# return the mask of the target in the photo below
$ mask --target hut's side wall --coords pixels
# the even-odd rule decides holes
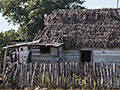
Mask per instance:
[[[19,62],[27,63],[26,62],[26,61],[28,54],[28,47],[26,46],[20,46],[19,51]]]
[[[30,55],[31,59],[30,57],[31,62],[55,62],[59,60],[59,59],[58,56],[59,58],[58,52],[58,48],[52,47],[50,49],[50,53],[46,54],[44,54],[40,53],[40,46],[32,46],[31,49],[31,57]]]
[[[69,62],[79,62],[80,60],[79,50],[65,50],[64,53],[65,58],[64,61]]]
[[[65,58],[64,60],[65,55],[64,54],[64,50],[63,46],[60,46],[58,50],[59,56],[59,60],[60,62],[64,62]]]
[[[81,58],[80,55],[81,57],[81,52],[79,51],[91,51],[91,61],[96,62],[108,62],[112,63],[110,62],[118,63],[116,62],[120,63],[120,49],[100,49],[94,48],[96,49],[90,48],[83,48],[79,50],[64,50],[64,58],[65,56],[64,61],[69,62],[74,62],[72,61],[77,62],[79,62]]]
[[[34,62],[54,62],[58,61],[63,62],[79,62],[81,58],[81,52],[79,51],[85,51],[83,50],[90,51],[91,51],[91,61],[96,62],[111,62],[109,63],[113,62],[117,63],[118,61],[120,64],[120,49],[102,49],[94,48],[96,49],[92,48],[83,48],[79,50],[64,50],[62,46],[56,48],[55,47],[51,47],[51,51],[50,54],[41,54],[40,52],[40,48],[38,47],[31,48],[31,61]]]
[[[93,62],[117,62],[115,63],[119,62],[120,64],[120,49],[112,49],[108,50],[110,49],[106,50],[102,49],[103,50],[97,49],[99,50],[95,49],[97,50],[93,50]]]

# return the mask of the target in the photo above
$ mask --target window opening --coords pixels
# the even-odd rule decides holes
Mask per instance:
[[[50,52],[50,47],[46,46],[40,46],[40,49],[41,53],[45,54],[49,54]]]
[[[21,48],[21,51],[23,51],[23,48]]]

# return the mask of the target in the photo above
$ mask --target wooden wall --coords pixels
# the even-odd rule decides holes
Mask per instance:
[[[91,51],[91,61],[96,62],[110,62],[114,63],[112,62],[116,63],[120,63],[120,49],[100,49],[94,48],[96,49],[90,48],[83,48],[79,50],[65,50],[64,53],[65,59],[64,57],[65,62],[79,62],[80,60],[80,50],[84,50]]]
[[[51,51],[50,54],[44,54],[40,53],[40,46],[31,46],[31,62],[49,62],[47,63],[52,62],[54,62],[59,60],[58,48],[54,47],[51,47],[50,50]]]
[[[23,62],[26,63],[26,61],[28,54],[28,50],[27,46],[21,46],[19,49],[19,62]],[[24,51],[21,51],[22,50]]]
[[[64,57],[65,62],[79,62],[80,60],[79,50],[65,50],[64,53],[65,59]]]
[[[93,50],[93,62],[112,62],[116,63],[119,62],[120,64],[120,49],[105,49],[107,50],[103,49],[97,49],[99,50],[95,49],[97,50]]]
[[[80,50],[85,50],[89,51],[90,49],[91,53],[91,61],[94,62],[112,62],[116,63],[119,62],[120,64],[120,49],[102,49],[94,48],[96,49],[90,48],[82,48],[79,50],[64,50],[62,46],[58,47],[59,48],[51,47],[51,53],[49,54],[41,54],[40,51],[40,47],[34,46],[36,47],[32,47],[31,50],[31,61],[34,62],[53,62],[57,61],[64,62],[79,62],[80,60]]]

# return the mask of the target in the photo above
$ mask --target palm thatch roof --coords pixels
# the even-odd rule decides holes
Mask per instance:
[[[35,36],[34,40],[40,40],[41,44],[42,42],[53,43],[65,43],[65,49],[70,49],[89,48],[119,48],[120,46],[120,8],[116,9],[112,9],[110,8],[108,9],[92,9],[74,10],[63,10],[53,11],[52,14],[48,15],[46,19],[45,20],[45,24],[46,26],[42,32]]]

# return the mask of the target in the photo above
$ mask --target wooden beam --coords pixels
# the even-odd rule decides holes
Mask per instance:
[[[6,66],[7,53],[8,49],[6,47],[4,55],[4,61],[3,68],[2,77],[4,77]]]
[[[19,46],[16,50],[17,54],[17,66],[19,62]]]
[[[119,0],[117,0],[117,9],[119,6]]]

